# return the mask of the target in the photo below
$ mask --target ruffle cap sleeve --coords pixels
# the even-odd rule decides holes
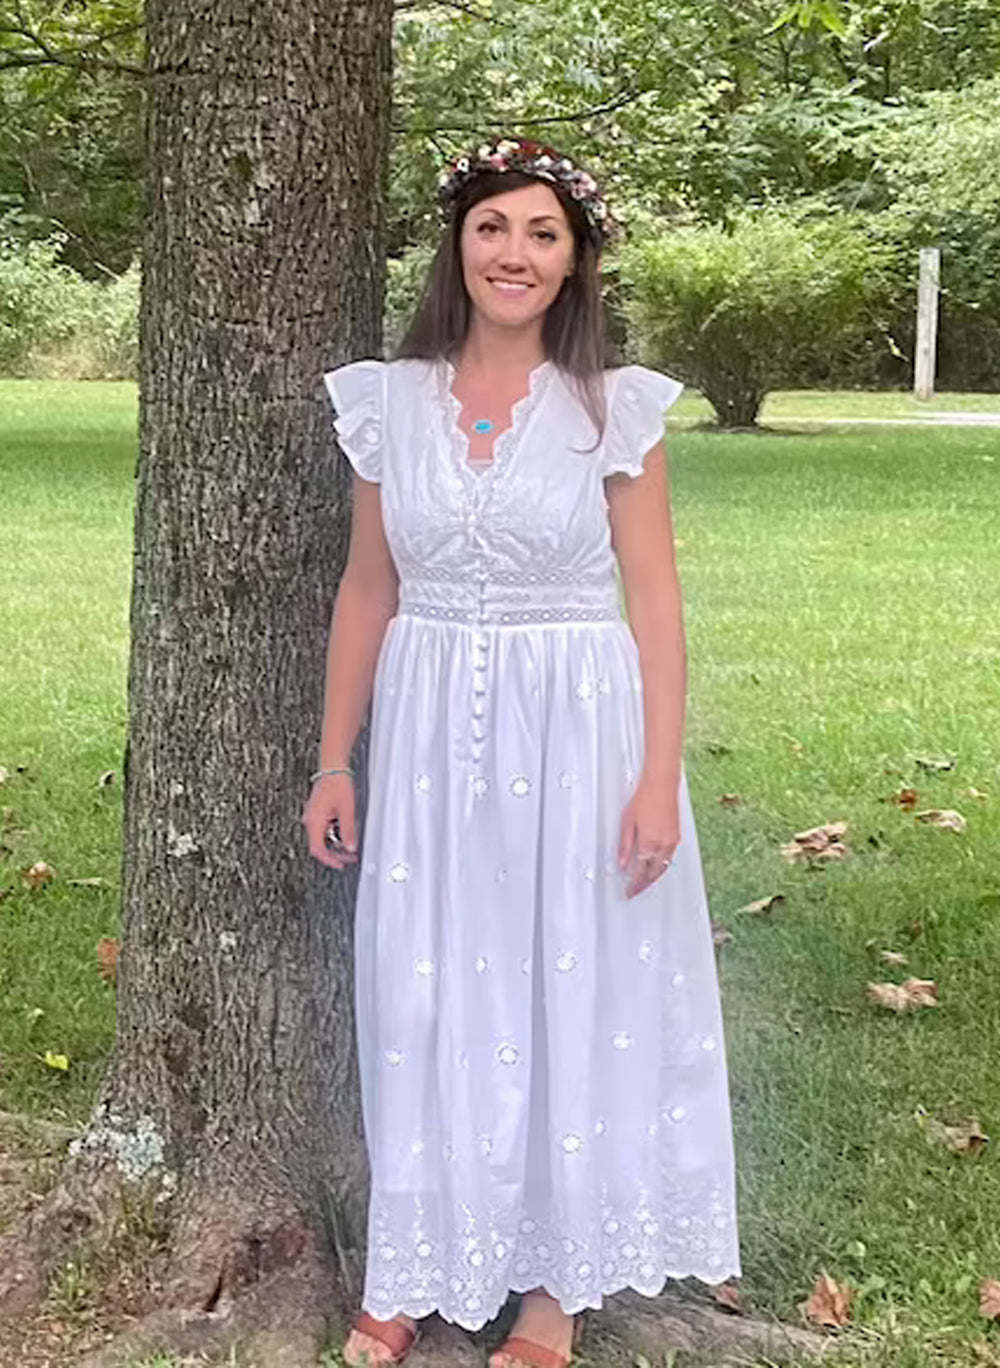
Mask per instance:
[[[367,359],[353,362],[324,373],[323,378],[335,412],[334,424],[339,445],[358,474],[366,480],[377,483],[381,481],[385,426],[385,362]]]
[[[628,365],[610,373],[612,382],[603,447],[603,476],[622,472],[634,477],[643,474],[643,456],[662,437],[665,414],[685,388],[680,382],[662,373],[637,365]]]

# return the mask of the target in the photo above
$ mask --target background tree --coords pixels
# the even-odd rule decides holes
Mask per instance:
[[[89,0],[71,5],[44,0],[0,0],[0,219],[7,210],[6,234],[26,240],[60,232],[60,260],[90,278],[104,278],[124,271],[138,254],[143,168],[143,9],[139,0]]]

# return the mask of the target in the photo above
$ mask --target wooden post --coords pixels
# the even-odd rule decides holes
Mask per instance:
[[[914,392],[917,399],[926,400],[933,398],[936,372],[936,358],[938,319],[938,303],[940,279],[940,250],[936,248],[922,248],[920,252],[920,264]]]

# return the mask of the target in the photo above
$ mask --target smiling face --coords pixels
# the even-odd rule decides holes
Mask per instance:
[[[558,197],[545,183],[540,181],[485,198],[470,207],[462,225],[460,241],[463,279],[474,310],[495,326],[522,327],[542,318],[574,266],[574,235]]]

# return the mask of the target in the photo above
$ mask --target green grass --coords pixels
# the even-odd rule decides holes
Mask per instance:
[[[927,1143],[914,1117],[919,1106],[947,1119],[976,1113],[988,1132],[1000,1123],[996,1060],[1000,1051],[1000,764],[994,743],[1000,731],[1000,560],[995,552],[1000,499],[1000,431],[871,429],[861,433],[767,439],[679,433],[672,442],[672,484],[689,645],[688,769],[713,913],[736,937],[720,954],[739,1166],[741,1228],[747,1281],[757,1302],[788,1317],[821,1267],[866,1289],[857,1314],[877,1319],[895,1304],[927,1326],[949,1324],[977,1333],[976,1283],[1000,1269],[1000,1177],[995,1154],[964,1161]],[[939,981],[942,1006],[908,1018],[879,1013],[863,999],[868,980],[900,978],[865,948],[869,941],[910,954],[909,972]],[[777,849],[798,830],[841,818],[848,822],[849,859],[818,871],[784,864]],[[969,820],[965,836],[923,826],[884,800],[903,782],[918,787],[921,807],[959,808]],[[735,908],[779,890],[788,902],[767,920],[736,916]],[[956,756],[955,770],[934,774],[915,763],[923,754]],[[723,792],[740,792],[743,806],[719,807]],[[925,929],[911,944],[904,929],[917,918]],[[969,785],[992,794],[986,803],[963,795]]]
[[[0,561],[5,571],[0,600],[0,763],[10,774],[0,793],[5,819],[0,829],[0,889],[15,889],[0,905],[0,1107],[79,1119],[86,1115],[113,1034],[113,991],[97,974],[96,941],[116,929],[119,874],[120,772],[126,723],[127,621],[130,582],[136,398],[130,383],[0,382]],[[50,885],[31,893],[21,887],[20,870],[43,859],[58,875]],[[69,1073],[51,1070],[42,1062],[47,1049],[70,1056]],[[68,878],[106,879],[111,888],[72,887]],[[98,788],[99,776],[111,768],[117,773],[113,787]]]
[[[792,1319],[821,1267],[861,1289],[854,1316],[867,1341],[849,1361],[870,1368],[982,1363],[971,1346],[983,1334],[997,1349],[999,1336],[977,1316],[977,1282],[1000,1274],[1000,1093],[1000,755],[1000,555],[1000,430],[884,427],[756,437],[675,430],[668,441],[678,557],[684,592],[689,665],[686,761],[712,912],[736,937],[719,952],[733,1099],[746,1301],[762,1312]],[[0,788],[12,816],[2,833],[0,925],[0,1108],[83,1118],[111,1040],[114,1000],[96,971],[95,940],[116,930],[120,788],[98,789],[100,772],[119,768],[124,739],[135,404],[133,385],[0,382],[0,527],[6,591],[0,599],[0,766],[28,765]],[[942,1006],[906,1018],[880,1012],[865,1001],[866,982],[913,974],[938,981]],[[785,864],[778,849],[796,830],[845,819],[850,857],[819,870]],[[917,1119],[919,1107],[946,1121],[975,1115],[995,1140],[974,1160],[929,1144]],[[969,821],[964,836],[924,826],[886,800],[904,782],[920,790],[920,807],[957,807]],[[58,871],[52,885],[34,892],[21,887],[19,869],[40,858]],[[736,915],[740,905],[776,891],[787,901],[768,919]],[[905,950],[910,965],[899,971],[877,962],[877,948]],[[933,773],[917,763],[924,756],[954,756],[954,770]],[[70,1055],[67,1075],[44,1067],[45,1048]],[[72,888],[68,877],[104,876],[113,889]],[[864,396],[869,409],[907,396]],[[720,794],[740,793],[740,806],[721,807]],[[813,414],[829,401],[812,395]]]
[[[977,413],[1000,413],[1000,394],[968,394],[942,393],[925,402],[916,400],[910,391],[869,392],[848,390],[840,391],[821,391],[799,390],[774,392],[766,397],[759,420],[762,425],[840,419],[921,419],[938,412]],[[710,404],[697,391],[686,390],[671,413],[671,423],[710,422],[714,417]]]

